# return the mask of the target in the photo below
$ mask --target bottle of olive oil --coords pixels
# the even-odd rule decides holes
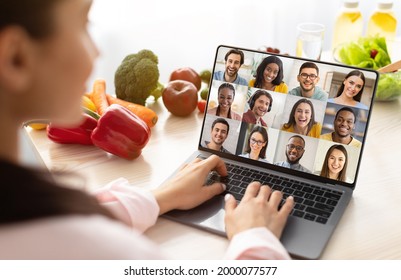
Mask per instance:
[[[334,27],[332,46],[333,49],[342,43],[355,40],[362,36],[363,26],[363,20],[362,15],[359,8],[359,2],[356,0],[345,0],[342,7],[337,16]]]
[[[396,35],[397,21],[394,13],[392,9],[393,5],[393,1],[387,1],[379,0],[377,8],[370,17],[367,28],[367,36],[375,36],[377,35],[381,37],[385,37],[387,41],[394,39]]]

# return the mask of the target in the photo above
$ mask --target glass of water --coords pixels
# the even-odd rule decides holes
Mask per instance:
[[[299,57],[307,58],[316,60],[320,60],[322,49],[325,27],[325,26],[321,24],[317,23],[302,23],[297,26],[297,38],[296,55]]]

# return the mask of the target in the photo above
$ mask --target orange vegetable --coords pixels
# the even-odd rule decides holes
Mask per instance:
[[[85,95],[83,95],[82,98],[82,106],[86,108],[96,112],[97,110],[95,105],[91,99]]]
[[[32,123],[28,124],[28,126],[35,130],[42,130],[46,128],[48,124],[46,123]]]
[[[106,94],[108,103],[111,105],[112,104],[118,104],[126,108],[136,115],[146,123],[150,128],[154,126],[157,122],[158,121],[158,117],[156,113],[152,110],[151,109],[144,106],[126,101],[123,100],[112,96],[108,94]]]
[[[109,106],[109,102],[107,101],[106,90],[106,84],[105,80],[101,79],[96,79],[93,85],[93,90],[91,98],[96,107],[97,111],[101,116]]]

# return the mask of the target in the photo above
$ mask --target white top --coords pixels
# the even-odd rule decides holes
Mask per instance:
[[[169,256],[160,250],[156,245],[142,235],[145,230],[154,225],[157,219],[159,210],[158,204],[151,193],[129,185],[127,180],[121,178],[112,182],[103,188],[97,190],[94,194],[98,200],[118,217],[123,223],[108,218],[100,215],[72,215],[46,218],[7,225],[0,227],[0,259],[165,259]],[[267,228],[255,228],[236,235],[232,240],[225,255],[226,259],[288,259],[289,255],[276,237]]]

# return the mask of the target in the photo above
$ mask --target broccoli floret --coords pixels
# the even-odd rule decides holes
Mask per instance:
[[[158,63],[158,58],[151,50],[142,50],[136,54],[131,54],[125,57],[115,73],[115,77],[114,81],[115,85],[116,96],[121,99],[138,104],[145,105],[146,100],[150,95],[153,90],[155,90],[158,85],[159,76]]]
[[[162,93],[164,89],[164,85],[159,82],[158,83],[158,84],[156,88],[152,91],[150,95],[152,95],[154,98],[156,102],[162,95]]]

